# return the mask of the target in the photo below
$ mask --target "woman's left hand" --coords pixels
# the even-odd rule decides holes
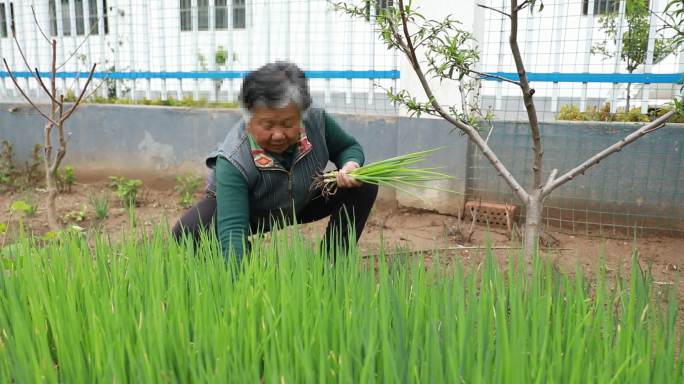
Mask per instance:
[[[361,186],[361,182],[358,181],[348,174],[348,173],[357,168],[359,168],[359,164],[353,161],[348,161],[350,162],[345,163],[343,167],[338,170],[337,177],[337,183],[338,187],[342,188],[346,188],[357,187]]]

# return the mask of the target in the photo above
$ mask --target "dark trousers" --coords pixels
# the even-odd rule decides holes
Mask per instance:
[[[320,220],[326,217],[330,216],[324,240],[329,254],[334,258],[337,244],[344,249],[348,249],[350,229],[353,224],[356,242],[360,238],[373,205],[377,197],[378,186],[370,184],[363,184],[358,188],[340,188],[333,196],[315,198],[303,208],[296,218],[298,223],[307,223]],[[207,196],[184,214],[173,227],[172,232],[175,239],[179,240],[183,235],[190,236],[197,244],[202,232],[214,226],[216,214],[216,198],[212,196]],[[271,223],[260,222],[251,224],[251,233],[270,231]]]

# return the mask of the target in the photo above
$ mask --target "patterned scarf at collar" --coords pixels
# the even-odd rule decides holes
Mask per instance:
[[[251,134],[247,133],[254,162],[258,168],[282,168],[272,155],[259,146]],[[300,138],[297,143],[297,153],[293,162],[293,163],[300,159],[311,151],[313,147],[307,137],[306,130],[302,127],[300,134]]]

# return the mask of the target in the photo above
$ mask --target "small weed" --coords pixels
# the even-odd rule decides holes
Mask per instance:
[[[175,191],[180,194],[178,201],[179,205],[184,208],[188,208],[192,206],[193,200],[193,196],[202,183],[203,179],[202,177],[197,175],[191,174],[184,174],[176,177],[176,182]]]
[[[86,219],[87,207],[86,205],[82,205],[80,210],[71,211],[64,215],[63,220],[65,222],[81,222],[85,220]]]
[[[123,208],[131,208],[136,206],[137,202],[137,196],[140,186],[142,185],[142,181],[137,179],[126,179],[122,177],[110,176],[109,179],[110,181],[109,186],[113,189],[114,193],[121,200]]]
[[[101,221],[108,217],[109,211],[109,194],[107,193],[96,195],[90,195],[88,199],[95,212],[95,218],[97,221]]]

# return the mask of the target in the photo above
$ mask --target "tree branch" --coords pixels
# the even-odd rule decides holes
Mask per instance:
[[[628,145],[647,134],[663,127],[668,120],[678,112],[670,111],[648,124],[647,124],[600,152],[590,158],[583,163],[571,170],[544,187],[542,192],[544,196],[548,195],[554,190],[574,178],[580,174],[584,174],[586,170],[595,165],[610,155],[621,150]]]
[[[443,109],[434,96],[418,61],[414,47],[409,39],[406,43],[398,36],[397,43],[406,54],[427,96],[434,108],[439,114],[443,118],[453,125],[466,133],[501,176],[507,183],[519,199],[526,203],[529,199],[529,195],[501,162],[495,154],[484,141],[475,128],[456,119]],[[403,0],[399,0],[399,11],[401,16],[404,36],[409,37],[408,25],[404,7]]]
[[[35,12],[34,6],[33,4],[30,6],[31,8],[34,20],[35,23],[38,29],[47,42],[50,43],[50,40],[43,30],[39,23]]]
[[[49,96],[52,101],[57,102],[57,101],[52,95],[43,81],[41,76],[40,75],[38,68],[35,68],[35,76],[39,84],[47,95]]]
[[[65,113],[63,117],[60,118],[60,123],[62,123],[71,116],[76,109],[79,105],[84,96],[91,81],[93,77],[94,72],[96,68],[97,64],[93,64],[93,65],[86,82],[79,96],[72,107]]]
[[[12,32],[12,36],[18,50],[22,59],[28,70],[39,84],[43,85],[40,76],[36,68],[35,74],[30,65],[28,61],[17,38],[14,29]],[[54,96],[43,86],[43,89],[47,94],[49,98],[54,99]]]
[[[477,6],[483,8],[483,9],[487,9],[503,15],[509,18],[509,19],[512,17],[511,14],[509,14],[498,9],[480,4],[478,2]]]
[[[53,174],[56,172],[60,164],[66,153],[66,141],[64,137],[64,128],[63,126],[65,118],[64,117],[64,94],[60,95],[59,112],[60,119],[59,120],[59,124],[57,125],[58,131],[58,139],[59,145],[56,156],[53,162],[50,166],[50,173]]]
[[[84,44],[87,41],[98,26],[99,24],[99,20],[98,18],[98,22],[93,24],[89,32],[83,39],[80,44],[76,47],[69,57],[60,65],[57,68],[58,70],[65,66],[76,54]]]
[[[558,171],[557,169],[553,169],[551,173],[548,178],[544,188],[547,189],[556,178]]]
[[[535,106],[532,97],[535,91],[530,88],[520,50],[517,41],[518,17],[518,9],[517,0],[511,0],[511,31],[509,41],[519,77],[522,90],[524,103],[528,116],[533,144],[533,152],[534,156],[533,163],[533,189],[542,189],[542,183],[541,179],[543,150],[538,120]]]
[[[19,85],[14,74],[10,69],[6,59],[3,58],[4,65],[11,79],[15,86],[27,102],[38,112],[45,118],[49,121],[54,124],[56,122],[36,106],[36,105],[27,95],[24,91]]]
[[[531,0],[526,0],[524,1],[520,4],[517,6],[516,10],[519,11],[523,9],[530,1]]]

